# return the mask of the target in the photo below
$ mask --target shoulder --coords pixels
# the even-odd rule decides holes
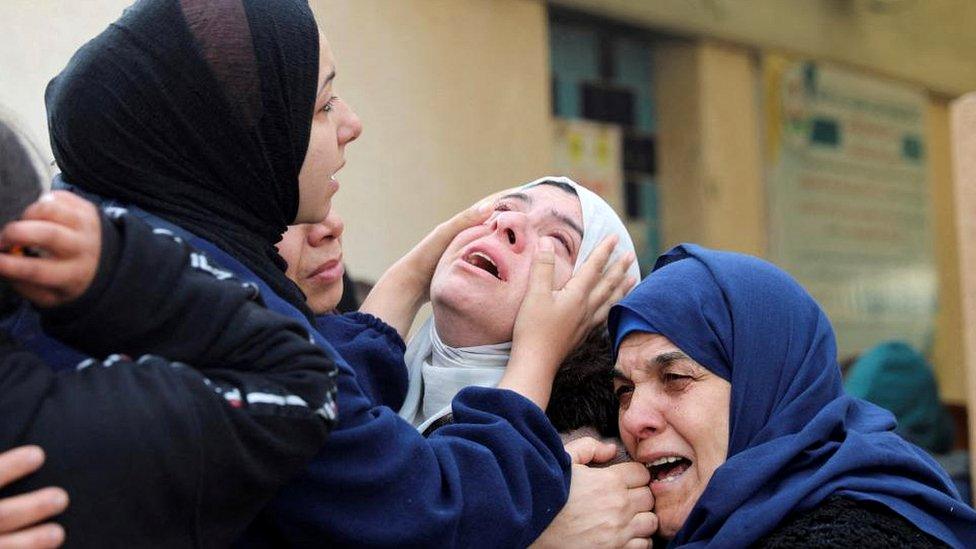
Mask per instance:
[[[881,504],[868,501],[861,501],[835,496],[826,500],[814,509],[789,516],[774,531],[758,542],[755,546],[769,548],[804,547],[810,548],[853,547],[870,548],[875,547],[947,547],[939,541],[925,534],[910,522]]]

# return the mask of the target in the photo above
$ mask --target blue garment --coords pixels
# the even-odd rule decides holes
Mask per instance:
[[[324,448],[300,476],[284,488],[238,543],[242,547],[290,546],[457,547],[516,547],[529,545],[544,530],[567,501],[570,481],[570,462],[559,437],[540,408],[517,393],[502,389],[470,388],[460,392],[453,402],[455,423],[427,439],[389,407],[376,405],[378,401],[402,399],[406,380],[398,380],[397,366],[402,367],[402,341],[388,325],[365,315],[318,320],[326,335],[315,329],[303,314],[272,292],[266,284],[243,265],[211,243],[136,207],[127,209],[153,226],[185,240],[213,261],[206,268],[231,271],[241,282],[256,285],[267,308],[299,321],[337,363],[339,423],[329,436]],[[385,375],[373,373],[370,362],[351,367],[325,336],[337,337],[336,346],[355,357],[380,361],[391,380],[377,381]],[[126,206],[82,191],[58,179],[54,187],[71,190],[105,207]],[[58,345],[53,339],[35,338],[34,345]],[[366,380],[368,395],[360,381]]]
[[[86,354],[46,335],[41,325],[40,318],[36,310],[25,300],[19,307],[7,316],[0,319],[0,331],[8,334],[26,348],[32,349],[37,356],[54,371],[58,371],[73,368],[90,357]]]
[[[947,476],[926,453],[893,433],[894,419],[889,412],[843,393],[833,331],[822,309],[791,277],[771,264],[752,257],[683,244],[660,256],[651,275],[610,311],[609,326],[616,350],[628,333],[643,332],[662,334],[704,367],[731,383],[728,458],[717,470],[672,543],[676,546],[745,547],[774,531],[788,515],[813,509],[831,495],[884,504],[926,533],[954,547],[976,547],[976,512],[959,499]]]
[[[397,410],[402,406],[408,387],[407,367],[404,361],[405,343],[395,329],[372,315],[358,312],[340,314],[326,314],[315,317],[316,328],[355,372],[360,389],[375,406],[384,406]]]

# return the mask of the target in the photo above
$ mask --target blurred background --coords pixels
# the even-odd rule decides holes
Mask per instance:
[[[976,231],[967,224],[976,202],[964,189],[976,186],[976,170],[961,144],[976,131],[976,122],[953,133],[957,99],[976,88],[976,2],[959,0],[309,0],[337,58],[337,91],[363,119],[364,135],[347,149],[348,165],[339,176],[343,186],[334,204],[346,221],[345,259],[352,276],[368,283],[440,221],[488,193],[547,174],[567,175],[601,193],[628,221],[646,275],[658,253],[686,240],[763,256],[790,271],[827,310],[838,334],[840,359],[848,361],[881,343],[897,339],[920,354],[953,426],[952,448],[967,447],[967,401],[976,403],[976,319],[971,313],[976,262],[968,260]],[[0,116],[30,136],[43,162],[50,162],[43,98],[44,87],[77,48],[121,14],[127,0],[4,0],[0,5]],[[898,393],[908,399],[911,385]]]

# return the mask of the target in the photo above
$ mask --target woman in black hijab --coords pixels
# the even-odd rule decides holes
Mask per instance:
[[[333,176],[343,166],[344,147],[362,131],[358,118],[335,96],[333,56],[305,0],[140,0],[104,32],[83,47],[49,87],[46,95],[53,151],[63,173],[59,183],[105,205],[126,207],[159,229],[170,232],[206,254],[199,265],[253,285],[269,308],[299,320],[338,364],[340,422],[304,477],[287,489],[251,533],[249,540],[278,544],[444,545],[525,546],[536,538],[567,500],[570,462],[541,408],[511,390],[471,388],[455,399],[455,425],[443,435],[426,440],[392,411],[364,392],[353,371],[311,324],[302,292],[284,276],[285,266],[274,247],[288,224],[318,222],[325,218],[338,185]],[[403,343],[392,328],[364,314],[354,336],[402,350]],[[532,334],[550,355],[559,345]]]
[[[64,71],[50,83],[46,96],[52,147],[64,181],[85,191],[146,210],[210,242],[237,259],[295,308],[309,314],[302,292],[284,276],[284,263],[273,246],[290,223],[318,222],[325,218],[338,185],[333,177],[343,164],[344,146],[361,134],[360,120],[333,92],[334,62],[328,42],[321,37],[308,5],[303,1],[155,0],[137,2],[116,22],[77,52]]]

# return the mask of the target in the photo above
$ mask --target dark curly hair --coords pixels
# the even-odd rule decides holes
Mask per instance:
[[[602,327],[594,331],[565,359],[555,377],[547,415],[558,432],[565,432],[586,426],[594,426],[603,437],[618,436],[618,401],[613,391],[612,376],[611,343],[606,329]]]

